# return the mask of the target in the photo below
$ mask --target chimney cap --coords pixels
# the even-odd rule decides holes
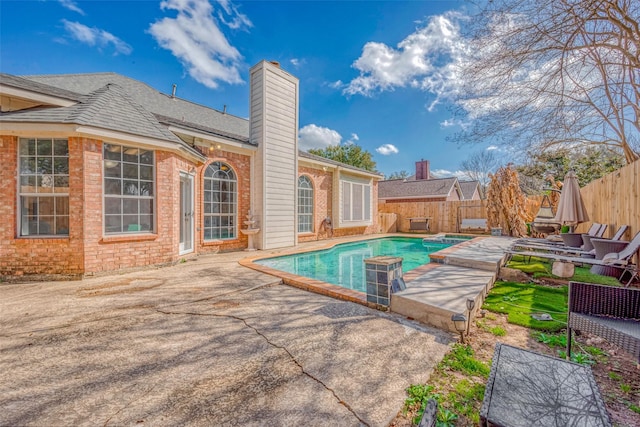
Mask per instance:
[[[280,62],[278,61],[269,61],[271,64],[279,68],[280,68]]]

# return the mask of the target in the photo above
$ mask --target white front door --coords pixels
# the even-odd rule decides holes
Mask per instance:
[[[179,253],[182,254],[192,252],[194,248],[194,210],[193,189],[194,181],[193,176],[186,174],[181,174],[180,179],[180,232]]]

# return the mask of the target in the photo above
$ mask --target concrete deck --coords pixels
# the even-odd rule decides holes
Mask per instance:
[[[472,240],[455,245],[431,255],[432,263],[409,272],[404,277],[407,284],[407,290],[392,295],[390,310],[395,312],[446,331],[456,332],[451,316],[460,313],[473,319],[496,279],[497,272],[504,257],[504,251],[512,244],[512,239],[500,237],[479,237]],[[467,298],[474,300],[475,305],[473,311],[469,314],[466,305]]]
[[[425,382],[453,341],[452,335],[394,314],[282,285],[281,280],[240,266],[237,261],[248,253],[205,255],[174,266],[74,281],[12,284],[0,283],[0,426],[92,426],[96,425],[211,426],[387,426],[402,408],[408,385]]]

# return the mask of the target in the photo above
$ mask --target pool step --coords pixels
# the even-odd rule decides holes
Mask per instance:
[[[482,270],[451,265],[440,264],[442,265],[431,265],[427,271],[407,282],[407,289],[392,295],[390,309],[392,311],[449,332],[457,332],[451,319],[452,314],[461,313],[471,319],[475,318],[475,314],[480,308],[486,295],[492,286],[496,279],[494,263],[494,271]],[[473,299],[476,303],[470,317],[466,305],[467,299]]]
[[[508,238],[484,237],[478,237],[478,238],[461,243],[434,253],[430,255],[431,262],[489,271],[497,271],[498,267],[502,263],[504,256],[506,250],[510,247],[512,240]]]

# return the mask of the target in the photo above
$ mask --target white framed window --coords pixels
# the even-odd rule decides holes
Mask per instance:
[[[106,143],[103,146],[103,154],[104,176],[103,180],[104,208],[104,234],[150,233],[154,231],[155,183],[155,170],[154,151],[114,144]]]
[[[237,215],[237,178],[235,173],[230,166],[222,162],[213,162],[206,168],[204,176],[204,240],[216,240],[235,239],[237,235],[236,219]]]
[[[303,175],[298,178],[298,232],[302,233],[313,232],[313,213],[314,201],[313,186],[310,178]]]
[[[69,159],[68,140],[64,139],[30,138],[20,138],[18,151],[19,161],[19,224],[20,236],[69,236]]]
[[[371,185],[368,183],[356,182],[348,180],[341,180],[341,195],[342,199],[341,208],[341,218],[343,223],[352,223],[350,225],[369,225],[371,222]]]

